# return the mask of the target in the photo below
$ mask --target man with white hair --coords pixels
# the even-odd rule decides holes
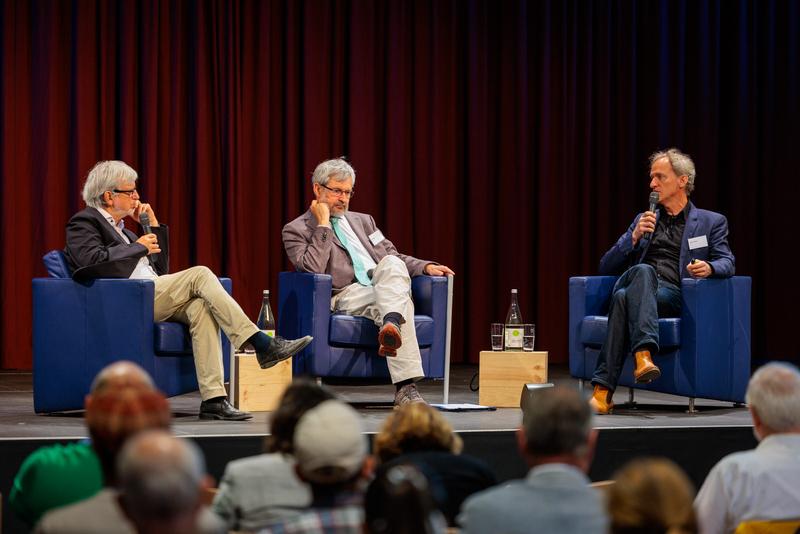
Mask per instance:
[[[424,377],[414,323],[414,306],[411,297],[411,277],[425,274],[439,276],[455,274],[447,266],[401,254],[379,229],[370,215],[349,211],[349,203],[354,194],[355,170],[343,157],[320,162],[312,176],[314,198],[307,212],[283,227],[283,243],[289,258],[298,271],[331,275],[333,291],[331,309],[337,312],[370,318],[379,328],[379,355],[388,357],[387,363],[392,382],[396,386],[395,405],[424,401],[413,383]]]
[[[169,243],[167,226],[159,223],[151,204],[141,202],[136,186],[137,172],[122,161],[101,161],[89,172],[83,190],[83,199],[88,207],[73,216],[67,224],[65,255],[77,282],[98,278],[124,278],[147,279],[154,281],[154,321],[170,320],[188,324],[191,335],[194,359],[201,397],[200,419],[244,420],[251,418],[251,414],[238,410],[228,403],[224,383],[220,327],[237,348],[247,345],[254,347],[261,368],[268,368],[302,350],[311,340],[310,335],[294,341],[268,337],[249,319],[208,268],[199,266],[168,275]],[[139,237],[124,227],[124,217],[129,217],[151,231]]]
[[[126,443],[117,462],[117,473],[119,492],[118,500],[121,508],[139,533],[156,534],[193,534],[198,532],[198,521],[205,520],[204,531],[224,531],[222,524],[212,513],[201,514],[204,510],[202,499],[203,492],[212,486],[211,477],[206,474],[204,458],[200,450],[192,441],[175,437],[168,432],[152,430],[140,433]],[[207,524],[212,520],[216,522],[216,529]]]
[[[754,373],[748,385],[746,399],[754,425],[754,433],[759,443],[755,449],[728,455],[715,465],[704,482],[695,500],[695,506],[702,534],[732,533],[740,522],[753,520],[797,519],[800,515],[800,373],[796,367],[787,363],[772,362],[763,366]]]
[[[638,383],[649,383],[659,378],[661,373],[653,358],[659,351],[658,317],[679,317],[681,310],[681,278],[731,277],[734,273],[734,258],[727,241],[728,227],[726,218],[717,212],[696,208],[688,198],[695,186],[695,165],[688,155],[675,148],[656,152],[650,156],[650,170],[651,208],[637,216],[627,230],[601,259],[599,269],[600,275],[620,275],[614,286],[608,313],[606,337],[598,357],[592,380],[594,390],[591,405],[598,414],[609,414],[613,409],[612,397],[628,354],[633,354],[635,361],[634,379]]]

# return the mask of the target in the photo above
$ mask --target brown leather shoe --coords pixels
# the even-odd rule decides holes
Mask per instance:
[[[378,353],[380,356],[389,357],[395,357],[397,353],[397,350],[402,344],[400,329],[397,325],[392,322],[388,321],[380,328],[378,339],[380,347]]]
[[[660,369],[654,364],[649,350],[645,350],[641,351],[637,351],[635,354],[636,367],[634,373],[635,382],[646,384],[652,382],[660,377]]]
[[[593,394],[589,402],[591,407],[595,413],[603,415],[612,413],[614,405],[612,401],[613,391],[606,387],[599,385],[595,385]]]

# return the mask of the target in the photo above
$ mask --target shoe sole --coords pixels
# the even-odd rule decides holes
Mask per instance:
[[[204,420],[214,420],[237,421],[242,421],[252,419],[252,414],[245,415],[233,417],[226,417],[216,414],[207,414],[199,413],[199,419]]]
[[[379,334],[379,339],[378,339],[380,347],[378,353],[380,356],[389,357],[396,357],[397,349],[402,346],[402,340],[399,331],[395,328],[386,327],[388,328],[382,328]]]
[[[642,374],[635,378],[635,382],[642,384],[647,384],[652,382],[660,377],[660,370],[656,367],[642,373]]]

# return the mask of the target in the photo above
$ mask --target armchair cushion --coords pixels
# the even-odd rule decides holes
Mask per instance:
[[[330,345],[336,345],[371,348],[376,350],[379,348],[377,339],[379,329],[372,321],[366,318],[337,313],[331,315],[330,324]],[[415,322],[419,347],[428,347],[433,343],[434,328],[433,319],[429,316],[415,315]]]
[[[583,345],[601,348],[605,340],[607,328],[608,316],[584,316],[580,331],[580,340]],[[680,346],[680,326],[681,322],[680,318],[663,318],[659,320],[659,344],[662,352],[666,349]]]

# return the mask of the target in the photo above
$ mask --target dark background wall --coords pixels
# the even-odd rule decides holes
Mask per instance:
[[[311,198],[310,173],[320,160],[346,154],[358,171],[354,210],[370,212],[399,250],[448,264],[457,271],[453,361],[476,360],[478,351],[488,347],[488,322],[504,319],[510,288],[519,288],[524,319],[537,323],[537,343],[556,362],[566,361],[567,278],[595,272],[600,257],[648,201],[647,155],[656,149],[677,145],[695,157],[698,173],[695,204],[728,214],[738,273],[753,276],[753,358],[799,360],[796,344],[788,342],[798,290],[792,282],[797,174],[800,5],[797,1],[372,1],[9,1],[0,3],[0,247],[0,368],[31,367],[31,278],[44,275],[40,258],[48,249],[64,247],[64,222],[82,206],[79,193],[85,174],[98,159],[123,159],[139,171],[142,195],[171,228],[173,271],[200,263],[233,278],[235,295],[254,318],[263,287],[277,289],[277,273],[289,267],[281,243],[281,226],[304,211]]]

